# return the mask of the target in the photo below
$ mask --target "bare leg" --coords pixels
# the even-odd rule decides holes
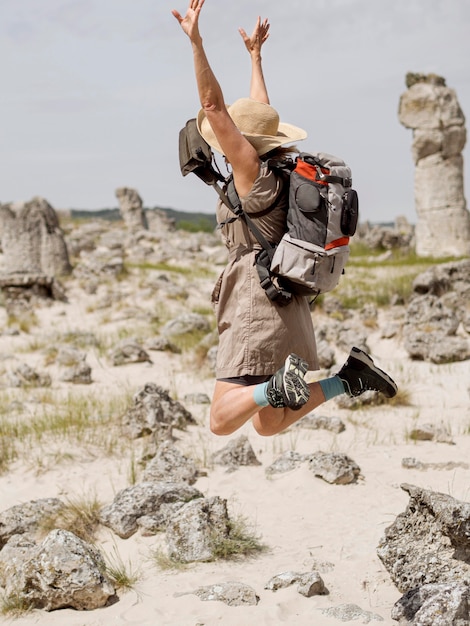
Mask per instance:
[[[347,360],[336,377],[321,382],[308,383],[310,394],[308,401],[298,410],[268,406],[260,407],[253,398],[254,386],[242,386],[220,381],[216,382],[211,410],[211,431],[219,435],[227,435],[233,433],[251,418],[255,430],[260,434],[266,436],[277,434],[326,401],[326,397],[331,398],[347,389],[350,396],[357,396],[368,390],[380,391],[389,399],[397,394],[397,386],[387,373],[377,367],[370,356],[358,348],[353,347]],[[341,381],[338,386],[334,379]],[[292,363],[296,363],[295,358]]]
[[[269,436],[279,433],[324,402],[325,398],[321,386],[317,382],[309,384],[310,392],[310,397],[306,404],[300,409],[295,411],[288,408],[259,407],[253,399],[253,386],[244,386],[220,381],[216,381],[211,407],[210,424],[212,432],[218,435],[227,435],[236,431],[251,418],[255,429],[260,435]]]

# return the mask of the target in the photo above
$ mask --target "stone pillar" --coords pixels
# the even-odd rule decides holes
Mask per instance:
[[[399,106],[399,120],[404,126],[413,130],[412,154],[416,166],[414,187],[417,218],[416,231],[416,251],[419,256],[433,257],[470,255],[470,214],[466,206],[464,191],[463,162],[462,151],[466,142],[465,117],[459,105],[455,91],[447,87],[444,78],[432,74],[426,75],[408,73],[406,77],[407,91],[401,95]]]
[[[3,253],[3,271],[5,275],[16,274],[42,274],[53,277],[70,274],[71,270],[68,253],[62,230],[60,228],[56,212],[46,200],[36,196],[30,202],[4,205],[0,207],[1,238]]]
[[[121,216],[127,227],[132,230],[148,229],[147,221],[144,212],[142,199],[136,190],[124,187],[116,189],[115,194],[119,202]]]

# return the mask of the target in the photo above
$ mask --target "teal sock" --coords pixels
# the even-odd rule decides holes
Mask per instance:
[[[335,375],[333,377],[319,381],[321,387],[325,397],[325,400],[329,400],[339,395],[345,393],[344,385],[339,376]]]
[[[266,390],[269,382],[264,382],[256,385],[253,391],[253,398],[256,404],[261,407],[264,407],[270,405],[266,395]]]

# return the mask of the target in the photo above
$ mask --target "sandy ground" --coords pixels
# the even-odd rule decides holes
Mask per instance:
[[[397,407],[385,405],[353,411],[338,408],[333,400],[316,410],[318,415],[339,416],[347,427],[343,433],[293,428],[276,437],[264,438],[257,435],[249,423],[234,436],[246,433],[261,464],[231,472],[210,463],[210,455],[227,444],[230,437],[215,437],[207,429],[209,405],[186,405],[199,422],[184,432],[176,431],[178,449],[206,465],[207,474],[194,485],[206,495],[227,498],[231,514],[244,516],[253,526],[268,550],[256,558],[189,565],[182,570],[160,570],[150,556],[162,542],[162,536],[144,537],[138,533],[125,541],[103,529],[99,538],[102,549],[111,553],[114,549],[142,575],[134,590],[119,593],[119,601],[109,607],[89,612],[61,610],[49,613],[36,610],[15,620],[5,616],[0,623],[49,626],[209,626],[220,624],[231,626],[288,624],[298,626],[366,623],[365,618],[343,622],[325,614],[321,610],[352,602],[375,616],[371,623],[395,624],[389,615],[393,605],[401,596],[375,553],[384,531],[407,506],[408,497],[399,484],[409,483],[449,494],[464,502],[470,499],[470,470],[465,468],[416,470],[402,468],[403,457],[414,457],[423,463],[470,463],[470,361],[440,366],[410,360],[395,339],[381,339],[379,328],[371,331],[368,341],[372,356],[410,395],[410,405]],[[0,476],[0,510],[41,497],[71,497],[94,492],[104,504],[110,502],[117,491],[129,485],[130,457],[99,455],[75,448],[61,462],[45,462],[43,467],[24,458],[14,463],[6,474]],[[199,376],[184,357],[152,351],[153,363],[112,367],[90,349],[87,358],[93,369],[92,393],[112,394],[117,389],[139,390],[145,382],[156,382],[181,400],[188,392],[212,393],[213,378]],[[317,450],[345,452],[360,466],[362,475],[357,484],[342,486],[328,484],[309,471],[307,464],[285,474],[267,477],[265,470],[286,449],[308,454]],[[87,312],[83,294],[76,293],[68,304],[58,303],[38,310],[39,326],[31,333],[44,334],[49,330],[98,329],[98,316]],[[257,606],[231,607],[216,601],[202,601],[192,593],[197,587],[235,580],[252,586],[260,598]],[[271,577],[285,571],[307,572],[318,569],[330,594],[305,599],[293,586],[273,592],[263,588]],[[22,352],[19,348],[32,341],[30,336],[0,337],[0,353],[5,355],[4,368],[18,361],[40,364],[39,356]],[[454,445],[432,441],[416,442],[407,437],[411,428],[426,423],[446,426],[451,431]],[[338,352],[338,364],[347,355]],[[63,383],[53,382],[53,386],[67,386]]]

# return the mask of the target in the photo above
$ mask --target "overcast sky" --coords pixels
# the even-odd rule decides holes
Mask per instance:
[[[188,1],[162,0],[0,0],[0,202],[30,200],[35,194],[46,198],[55,209],[74,208],[94,209],[117,206],[114,189],[123,185],[137,189],[147,207],[159,206],[188,211],[212,212],[217,198],[213,190],[194,176],[181,177],[178,158],[178,132],[199,108],[189,43],[170,11],[174,7],[184,14]],[[441,74],[457,94],[463,112],[470,118],[470,0],[206,0],[199,23],[208,55],[228,103],[249,93],[249,57],[237,30],[240,25],[250,33],[258,15],[270,18],[272,33],[264,48],[263,60],[271,101],[283,120],[305,128],[310,136],[298,146],[307,151],[324,151],[340,156],[352,166],[354,186],[360,195],[361,220],[388,221],[401,214],[416,222],[413,194],[412,131],[401,126],[397,116],[399,97],[405,90],[405,76],[408,71]],[[464,152],[467,198],[470,191],[470,153],[467,145]]]

